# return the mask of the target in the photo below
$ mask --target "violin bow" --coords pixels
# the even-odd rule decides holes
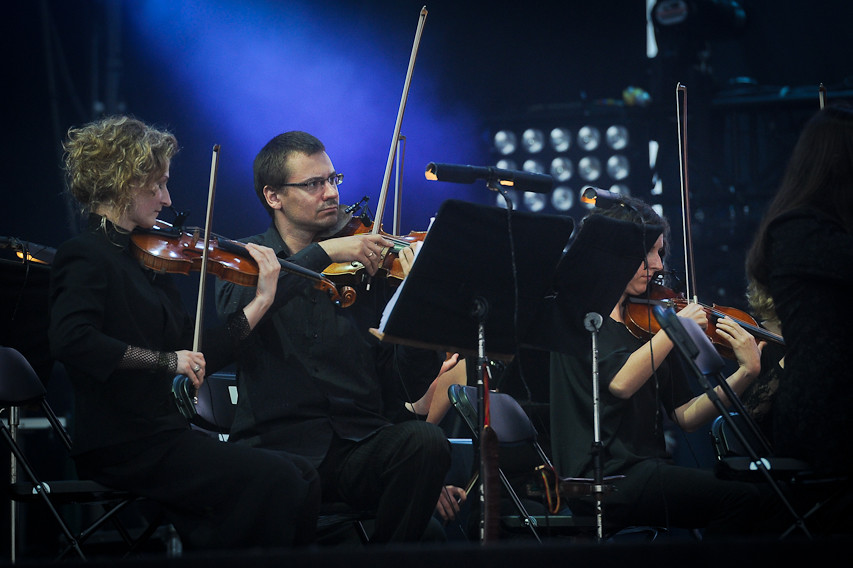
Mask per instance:
[[[203,249],[200,267],[200,279],[197,303],[193,344],[193,351],[198,352],[201,348],[201,337],[203,322],[204,301],[207,270],[209,262],[209,245],[211,236],[210,229],[219,159],[220,146],[216,144],[213,148],[212,157],[208,200],[204,236]],[[185,375],[178,375],[173,379],[172,388],[173,396],[180,412],[188,420],[192,420],[195,414],[194,404],[198,404],[197,389],[193,388],[189,378]]]
[[[204,299],[206,286],[207,269],[209,261],[209,246],[211,237],[211,233],[210,229],[212,221],[213,207],[216,183],[218,172],[220,149],[219,144],[215,144],[212,151],[212,155],[208,197],[203,244],[203,251],[201,260],[199,289],[197,302],[195,328],[193,347],[193,351],[199,352],[201,345],[201,332],[203,325]]]
[[[698,297],[696,290],[695,279],[694,258],[692,246],[691,221],[689,199],[689,183],[687,153],[687,87],[679,82],[676,87],[676,101],[678,133],[682,211],[682,224],[684,243],[685,280],[686,285],[685,296],[688,301],[696,302]],[[683,106],[680,102],[683,97]]]
[[[421,10],[415,35],[400,103],[398,110],[394,131],[388,156],[376,213],[376,218],[371,230],[372,234],[379,234],[383,212],[385,208],[392,167],[400,139],[401,125],[405,109],[415,63],[425,21],[428,12],[425,5]]]

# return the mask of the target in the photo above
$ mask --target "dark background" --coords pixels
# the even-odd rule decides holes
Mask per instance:
[[[697,282],[707,299],[742,307],[741,258],[764,204],[772,193],[802,121],[818,107],[817,86],[825,83],[830,101],[849,95],[852,53],[846,38],[853,10],[848,3],[757,0],[689,2],[691,20],[663,31],[656,59],[646,58],[646,7],[641,0],[546,3],[440,1],[430,2],[400,133],[407,137],[402,160],[401,233],[423,229],[446,197],[494,204],[496,196],[483,186],[425,182],[422,171],[428,161],[494,165],[489,136],[496,126],[545,117],[555,124],[577,122],[593,113],[625,113],[641,126],[632,142],[642,150],[642,136],[661,142],[656,174],[666,182],[659,201],[674,227],[681,227],[675,94],[676,83],[688,85],[689,186]],[[59,143],[68,127],[82,124],[106,112],[127,112],[175,132],[183,148],[173,164],[170,186],[175,207],[191,213],[189,224],[203,225],[213,144],[223,146],[212,229],[234,239],[261,231],[269,221],[251,190],[251,159],[270,137],[289,129],[308,129],[325,141],[337,169],[346,173],[341,202],[352,203],[367,195],[375,214],[421,2],[400,1],[324,2],[267,2],[59,1],[41,0],[10,4],[4,18],[5,90],[4,183],[0,234],[55,248],[76,229],[73,208],[64,200]],[[653,104],[642,109],[606,106],[631,85],[650,93]],[[393,230],[394,175],[382,223]],[[652,183],[647,175],[635,182],[635,194],[645,198]],[[673,266],[681,262],[680,233],[675,232]],[[744,21],[734,18],[732,6],[742,9]],[[585,211],[575,206],[569,213],[579,219]]]

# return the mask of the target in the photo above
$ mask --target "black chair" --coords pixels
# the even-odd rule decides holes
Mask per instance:
[[[173,390],[177,404],[194,429],[202,431],[223,441],[227,441],[229,432],[235,416],[237,400],[237,386],[235,373],[215,373],[206,377],[204,381],[197,391],[193,390],[187,377],[182,376],[176,377]]]
[[[569,514],[551,514],[549,504],[540,501],[555,500],[559,493],[559,479],[548,456],[538,441],[538,433],[529,417],[515,398],[508,394],[489,391],[490,426],[495,432],[499,448],[499,461],[498,474],[502,486],[517,514],[501,514],[500,521],[502,528],[513,532],[522,529],[541,542],[540,533],[552,535],[570,535],[588,532],[595,527],[595,519],[591,517],[581,517]],[[474,440],[478,440],[480,426],[476,387],[453,384],[448,388],[448,397],[470,431]],[[546,496],[532,495],[523,500],[510,478],[532,478],[544,476],[542,491]],[[527,510],[534,505],[543,509],[542,514],[532,514]]]
[[[717,472],[721,477],[742,479],[755,481],[762,477],[749,453],[749,448],[755,448],[771,475],[778,479],[789,479],[810,469],[809,464],[799,459],[775,456],[771,447],[757,437],[748,425],[750,416],[730,411],[728,419],[721,415],[713,420],[710,430],[711,440],[715,455]],[[744,445],[735,432],[736,427],[744,437],[748,445]]]
[[[726,381],[722,373],[724,362],[709,339],[696,323],[689,319],[678,317],[673,309],[656,306],[653,311],[657,320],[720,413],[711,428],[712,438],[719,463],[725,465],[726,474],[767,482],[792,517],[792,524],[782,533],[781,539],[798,530],[811,539],[811,531],[805,520],[815,519],[828,510],[840,510],[840,513],[831,513],[829,517],[846,525],[845,531],[850,531],[851,481],[847,472],[838,474],[816,471],[807,463],[798,459],[775,456],[773,450]],[[740,413],[728,411],[715,393],[713,381],[721,388]],[[824,522],[820,531],[831,533],[835,529]],[[797,511],[809,508],[803,515]]]
[[[124,555],[130,555],[149,539],[161,525],[162,516],[145,525],[139,535],[132,536],[119,517],[120,513],[139,498],[127,492],[112,489],[90,480],[71,479],[43,480],[17,440],[18,413],[21,408],[38,407],[55,435],[64,447],[66,459],[72,446],[71,440],[61,421],[51,408],[46,398],[46,389],[26,358],[13,348],[0,347],[0,410],[7,413],[8,421],[0,421],[0,432],[11,453],[12,473],[9,486],[9,496],[12,501],[11,530],[11,561],[17,561],[19,539],[18,530],[17,505],[21,503],[43,504],[57,523],[64,540],[55,559],[59,560],[74,552],[82,560],[88,559],[82,547],[96,533],[110,527],[115,528],[123,541]],[[65,510],[68,505],[86,506],[94,517],[83,522],[82,529],[78,518]]]
[[[214,373],[206,378],[201,386],[194,394],[186,377],[176,377],[173,391],[177,403],[183,414],[188,417],[192,427],[227,442],[231,426],[235,418],[238,395],[236,373]],[[374,518],[372,513],[354,510],[344,503],[323,503],[317,523],[317,540],[319,544],[339,544],[345,542],[352,530],[361,544],[369,543],[369,536],[365,524]]]

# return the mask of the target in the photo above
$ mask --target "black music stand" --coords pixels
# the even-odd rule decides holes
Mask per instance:
[[[523,331],[530,328],[552,286],[555,270],[572,234],[574,222],[571,217],[527,213],[450,199],[442,204],[409,273],[386,308],[376,335],[387,341],[471,355],[478,354],[479,321],[474,312],[486,309],[482,322],[487,340],[486,353],[494,360],[511,360],[515,354]]]
[[[477,356],[477,369],[483,369],[488,359],[511,360],[517,352],[521,331],[529,328],[552,284],[555,269],[570,239],[574,226],[573,218],[520,212],[455,200],[447,200],[441,206],[425,238],[410,272],[387,305],[378,329],[370,331],[384,341]],[[485,386],[482,373],[477,372],[479,415],[483,429]]]
[[[570,495],[591,494],[595,498],[597,538],[603,540],[603,495],[612,488],[610,481],[618,476],[603,477],[601,460],[603,447],[600,432],[600,413],[598,355],[598,333],[604,318],[609,316],[625,288],[663,231],[660,225],[642,225],[601,215],[592,215],[585,219],[575,240],[556,268],[555,295],[548,299],[539,315],[542,325],[526,333],[524,345],[546,346],[553,352],[577,353],[582,345],[589,345],[586,341],[587,331],[591,340],[593,416],[593,439],[591,452],[594,474],[592,480],[581,478],[564,478],[561,484]]]

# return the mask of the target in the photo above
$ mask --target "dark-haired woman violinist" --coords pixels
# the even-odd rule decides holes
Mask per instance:
[[[615,490],[604,495],[604,521],[609,530],[635,525],[704,530],[705,536],[743,535],[756,533],[776,506],[771,492],[754,483],[719,479],[711,470],[676,465],[668,452],[664,434],[664,413],[683,430],[692,432],[718,414],[707,394],[693,394],[669,337],[661,330],[648,339],[635,338],[627,326],[625,302],[629,296],[643,296],[654,276],[664,268],[664,252],[668,237],[667,222],[643,201],[625,197],[617,207],[597,208],[590,215],[603,215],[646,226],[655,224],[665,229],[649,250],[636,253],[637,270],[625,287],[620,300],[603,320],[599,333],[600,424],[602,475],[626,476],[614,482]],[[594,477],[592,446],[594,437],[592,358],[589,337],[576,337],[571,353],[551,353],[551,432],[554,463],[561,476]],[[739,366],[727,380],[738,395],[760,373],[759,350],[754,338],[733,320],[724,317],[717,322],[717,333],[732,346]],[[695,320],[703,329],[708,323],[706,313],[698,304],[688,304],[677,315]],[[568,504],[575,514],[593,514],[593,498],[580,498]]]

